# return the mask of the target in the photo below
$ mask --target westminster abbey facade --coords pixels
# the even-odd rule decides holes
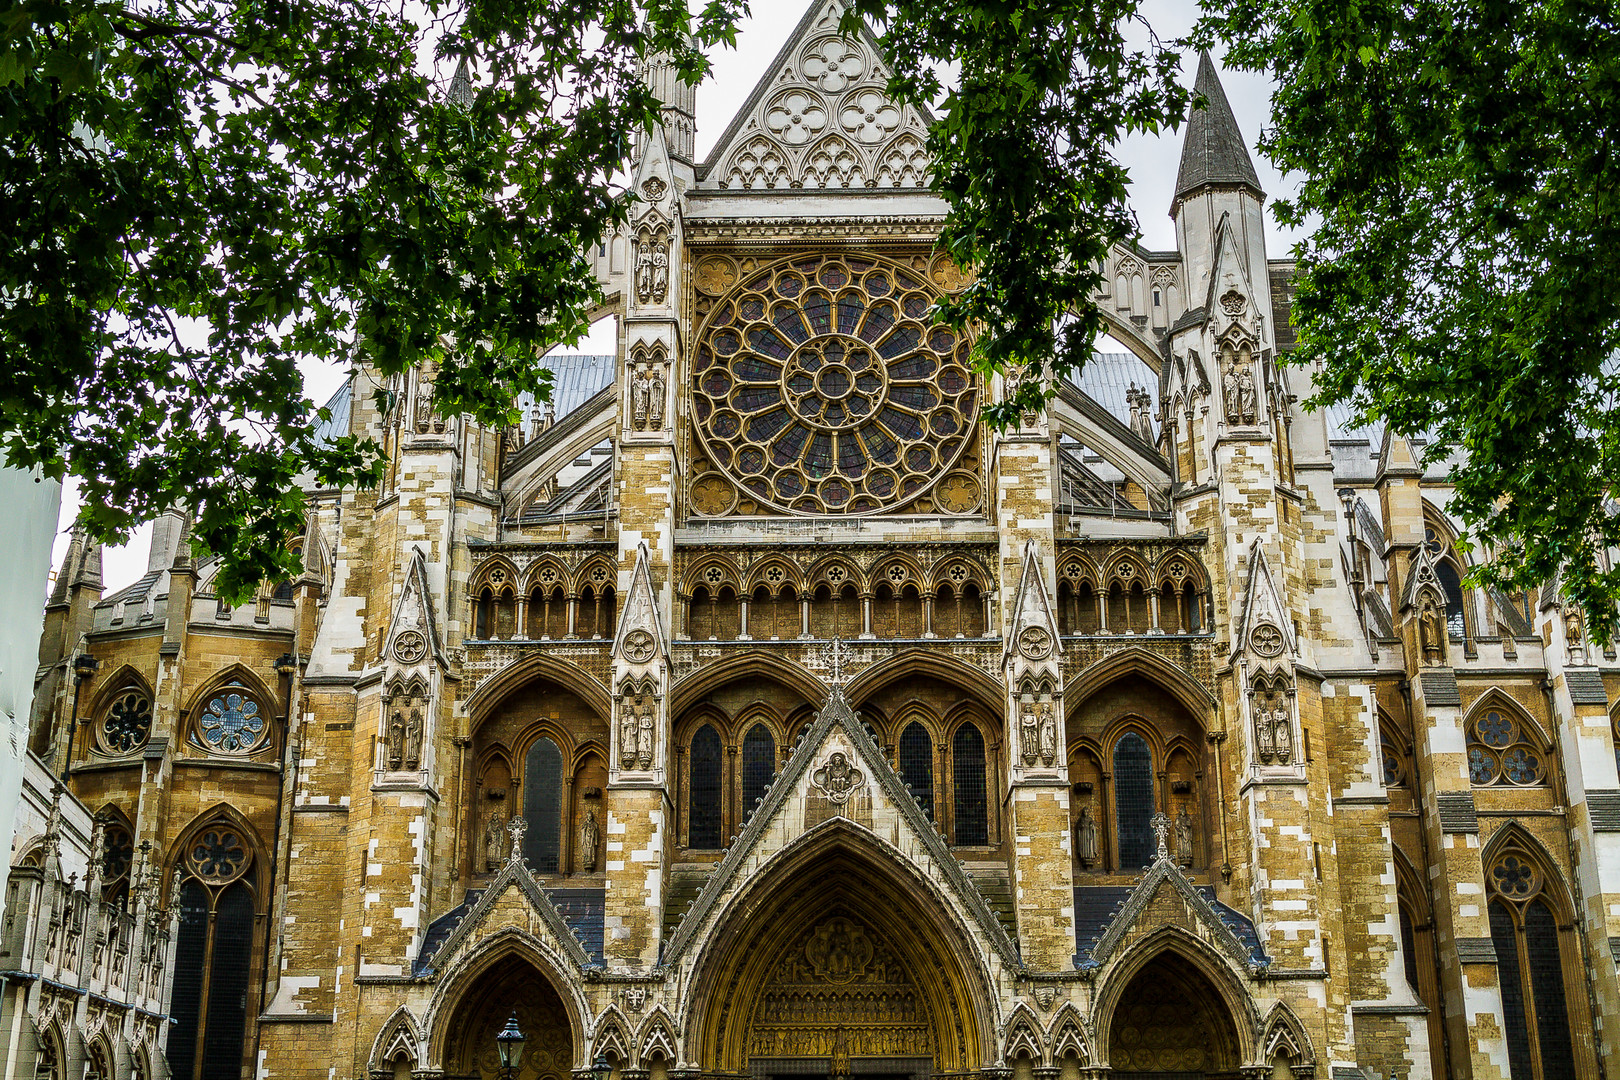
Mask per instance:
[[[934,248],[945,205],[928,190],[924,117],[889,101],[872,43],[838,36],[838,0],[817,0],[705,162],[694,159],[694,93],[654,66],[666,122],[636,150],[632,220],[592,256],[619,330],[616,356],[555,358],[555,395],[508,431],[436,411],[430,369],[387,385],[364,371],[332,403],[332,428],[376,437],[389,459],[377,491],[312,490],[301,577],[235,609],[213,595],[211,563],[191,560],[182,519],[160,521],[146,576],[103,595],[94,550],[76,542],[51,594],[32,747],[94,821],[89,873],[63,874],[49,825],[15,839],[0,1021],[41,1077],[317,1080],[499,1078],[496,1036],[513,1016],[524,1037],[520,1080],[826,1077],[1069,1080],[1101,1077],[1560,1080],[1620,1070],[1620,795],[1615,746],[1620,663],[1588,643],[1556,585],[1516,597],[1467,587],[1444,475],[1418,443],[1302,408],[1311,373],[1287,366],[1291,266],[1265,250],[1262,190],[1211,61],[1203,59],[1176,188],[1176,250],[1115,249],[1095,301],[1118,344],[1005,432],[977,419],[1006,386],[974,370],[970,340],[929,321],[930,306],[972,280]],[[167,958],[164,1002],[83,987],[99,935],[121,911]]]

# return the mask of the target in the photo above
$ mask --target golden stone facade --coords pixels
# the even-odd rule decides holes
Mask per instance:
[[[693,160],[692,93],[655,66],[668,120],[637,151],[632,223],[594,256],[621,338],[611,362],[558,359],[558,400],[520,429],[492,432],[434,410],[431,370],[396,382],[382,414],[368,372],[334,402],[339,422],[386,445],[391,463],[379,491],[313,491],[302,578],[239,610],[220,604],[175,519],[160,524],[148,576],[113,596],[65,566],[48,614],[33,746],[87,806],[143,847],[130,874],[162,884],[177,943],[164,1066],[187,1080],[497,1077],[496,1034],[513,1015],[526,1035],[523,1080],[568,1080],[600,1061],[625,1080],[707,1076],[1282,1077],[1588,1078],[1620,1065],[1620,792],[1614,740],[1620,666],[1584,641],[1555,586],[1519,598],[1463,588],[1443,474],[1403,439],[1301,410],[1310,372],[1286,369],[1290,265],[1266,257],[1259,185],[1207,59],[1176,198],[1177,251],[1116,250],[1095,303],[1130,354],[1103,355],[1014,430],[983,429],[975,411],[1005,388],[965,363],[970,343],[928,323],[928,306],[968,280],[932,248],[945,206],[923,186],[922,118],[881,99],[883,70],[869,43],[839,39],[834,0],[815,4],[706,163]]]

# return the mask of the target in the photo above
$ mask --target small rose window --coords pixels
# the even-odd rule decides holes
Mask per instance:
[[[239,877],[247,867],[251,858],[249,848],[237,831],[231,827],[222,825],[207,828],[198,833],[189,846],[186,855],[189,870],[195,877],[212,884],[224,883]]]
[[[1468,768],[1471,784],[1476,787],[1501,786],[1534,786],[1547,783],[1547,761],[1545,752],[1528,738],[1523,725],[1502,710],[1492,709],[1484,712],[1469,724],[1467,735]]]
[[[266,730],[265,719],[260,705],[245,688],[239,685],[231,685],[209,698],[203,708],[199,722],[200,739],[207,748],[220,752],[234,754],[251,751],[259,745]]]
[[[142,690],[131,688],[119,694],[108,708],[102,719],[98,737],[105,751],[119,755],[132,753],[146,744],[150,735],[152,714],[152,701]]]

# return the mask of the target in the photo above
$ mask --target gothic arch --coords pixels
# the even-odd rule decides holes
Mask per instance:
[[[595,1020],[592,1060],[605,1056],[617,1061],[619,1068],[628,1068],[632,1061],[631,1050],[632,1043],[628,1034],[631,1026],[616,1005],[611,1005]]]
[[[427,1060],[421,1067],[443,1070],[445,1050],[458,1009],[480,988],[481,978],[514,961],[519,962],[536,972],[558,996],[566,1013],[575,1068],[584,1067],[584,1037],[589,1009],[583,996],[573,982],[562,974],[570,965],[535,935],[521,928],[507,927],[478,943],[454,961],[439,982],[426,1010],[422,1024],[426,1034]]]
[[[775,854],[726,901],[691,961],[685,984],[691,988],[684,1016],[688,1057],[705,1068],[736,1070],[746,1065],[749,1011],[770,975],[774,960],[795,938],[831,912],[845,912],[870,927],[907,963],[933,1019],[935,1065],[946,1072],[982,1067],[1000,1053],[993,1026],[996,998],[984,953],[939,886],[908,859],[870,831],[844,817],[834,817],[806,833]]]
[[[1046,1063],[1047,1059],[1041,1025],[1038,1019],[1023,1001],[1013,1007],[1005,1025],[1007,1032],[1003,1054],[1004,1060],[1010,1063],[1020,1056],[1027,1057],[1033,1066],[1038,1067]]]
[[[580,667],[543,653],[534,653],[507,667],[480,684],[466,700],[465,710],[469,720],[469,730],[474,731],[493,713],[507,696],[530,683],[539,680],[551,681],[574,694],[603,719],[612,716],[612,701],[606,687]]]
[[[191,720],[207,698],[229,685],[239,684],[257,696],[275,713],[283,709],[281,698],[263,679],[260,675],[244,664],[233,663],[210,677],[191,695],[182,711],[182,715],[187,721]],[[266,739],[264,745],[269,746],[275,741],[273,736]],[[273,717],[267,717],[267,722]]]
[[[1272,1007],[1263,1025],[1258,1045],[1262,1064],[1274,1066],[1280,1056],[1296,1074],[1304,1066],[1315,1067],[1316,1055],[1308,1034],[1297,1016],[1284,1001],[1278,1001]]]
[[[391,1063],[403,1054],[411,1063],[414,1069],[422,1066],[421,1054],[422,1042],[421,1031],[408,1007],[400,1005],[378,1030],[368,1057],[368,1067],[374,1075],[378,1072],[392,1073]]]
[[[1053,1064],[1060,1063],[1065,1057],[1073,1055],[1081,1067],[1089,1065],[1093,1059],[1091,1040],[1088,1034],[1086,1021],[1072,1003],[1066,1001],[1058,1010],[1051,1025],[1052,1034],[1050,1039]]]
[[[647,1069],[650,1062],[654,1057],[661,1054],[667,1063],[674,1064],[679,1058],[673,1024],[669,1012],[661,1005],[654,1009],[643,1023],[637,1038],[637,1060],[640,1068]]]
[[[1492,684],[1464,711],[1463,724],[1465,730],[1479,714],[1493,707],[1513,714],[1514,719],[1524,725],[1534,736],[1535,741],[1544,753],[1551,753],[1553,744],[1549,731],[1527,708],[1498,685]]]
[[[1064,689],[1066,715],[1072,716],[1086,700],[1110,683],[1127,675],[1138,674],[1153,682],[1172,696],[1196,719],[1208,726],[1215,714],[1216,701],[1209,691],[1190,674],[1170,661],[1140,646],[1131,646],[1113,653],[1087,668],[1069,682]]]
[[[994,717],[1000,717],[1004,710],[1005,687],[982,670],[955,658],[916,650],[901,650],[896,654],[865,669],[851,679],[846,689],[846,698],[855,705],[872,696],[886,684],[904,676],[925,675],[936,678],[970,694]]]
[[[268,910],[267,884],[270,867],[270,855],[262,838],[256,829],[240,811],[228,803],[220,802],[196,814],[179,833],[177,839],[166,854],[167,865],[164,881],[171,883],[175,880],[175,871],[180,868],[188,850],[200,834],[211,826],[226,825],[238,832],[250,849],[253,864],[243,876],[253,890],[255,910],[262,915]],[[171,896],[169,902],[171,906],[177,901]]]
[[[137,689],[149,698],[154,696],[150,680],[140,670],[125,662],[102,680],[88,707],[81,706],[81,717],[90,718],[93,723],[112,703],[119,696],[131,689]]]
[[[668,698],[670,715],[677,715],[701,700],[714,690],[740,678],[751,676],[763,676],[777,681],[809,702],[820,702],[827,694],[826,686],[806,669],[765,650],[750,650],[728,656],[717,662],[701,665],[670,687]]]
[[[1178,959],[1204,978],[1214,990],[1232,1025],[1239,1064],[1253,1062],[1256,1056],[1254,1042],[1260,1027],[1260,1014],[1242,976],[1235,972],[1227,958],[1196,935],[1178,926],[1165,926],[1130,945],[1110,965],[1100,982],[1092,1013],[1097,1041],[1097,1062],[1111,1062],[1113,1021],[1122,998],[1133,982],[1151,963],[1165,957]]]

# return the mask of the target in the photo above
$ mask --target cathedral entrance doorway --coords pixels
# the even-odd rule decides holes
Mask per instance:
[[[483,971],[451,1014],[442,1059],[446,1075],[474,1080],[498,1080],[503,1077],[495,1038],[514,1014],[525,1037],[520,1069],[512,1080],[570,1080],[575,1058],[571,1028],[565,1005],[550,980],[523,956],[509,953]]]
[[[1124,989],[1114,1009],[1110,1027],[1109,1060],[1113,1074],[1150,1080],[1239,1080],[1241,1053],[1236,1027],[1219,990],[1197,966],[1177,952],[1165,951],[1144,966]]]
[[[859,836],[833,826],[822,842],[783,863],[732,903],[733,916],[723,920],[700,962],[695,985],[709,988],[694,1006],[692,1029],[704,1068],[751,1075],[758,1080],[801,1080],[824,1077],[858,1080],[921,1080],[938,1072],[964,1071],[982,1066],[985,981],[974,960],[973,943],[926,884],[866,852]]]

